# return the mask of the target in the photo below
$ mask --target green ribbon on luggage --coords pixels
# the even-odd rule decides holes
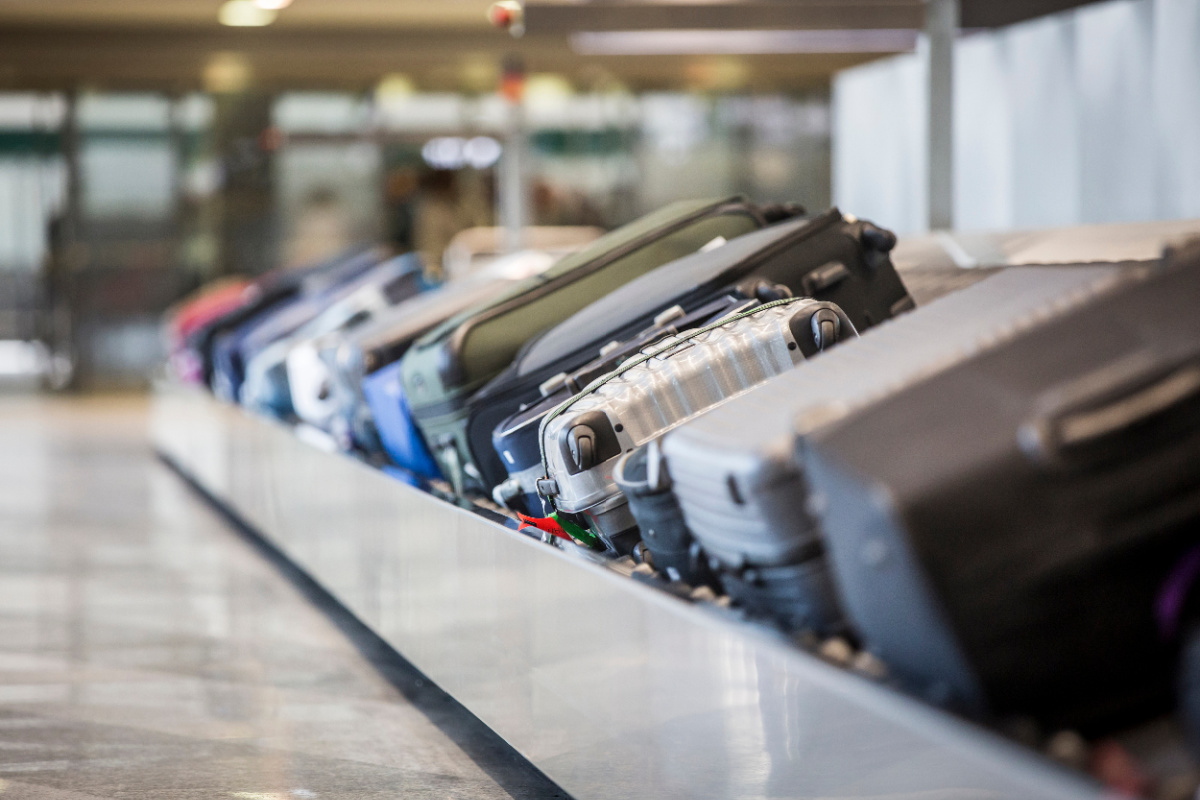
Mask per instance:
[[[592,549],[603,549],[602,544],[597,536],[589,530],[571,521],[556,511],[549,515],[572,539]]]

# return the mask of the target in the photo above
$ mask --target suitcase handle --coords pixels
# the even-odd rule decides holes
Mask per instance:
[[[1042,405],[1043,411],[1036,419],[1023,425],[1018,433],[1019,441],[1027,454],[1036,460],[1056,464],[1086,456],[1089,452],[1096,456],[1108,451],[1110,455],[1129,455],[1111,452],[1105,446],[1119,443],[1120,439],[1134,430],[1163,419],[1183,405],[1200,400],[1200,364],[1192,358],[1178,360],[1166,367],[1161,361],[1139,354],[1085,377],[1069,386],[1053,392]]]

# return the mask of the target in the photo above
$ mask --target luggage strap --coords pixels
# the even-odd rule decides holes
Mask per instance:
[[[792,297],[769,302],[718,320],[707,325],[678,335],[667,342],[638,356],[627,361],[619,367],[594,380],[578,393],[565,400],[544,416],[539,426],[538,436],[542,470],[544,481],[550,479],[545,445],[545,431],[548,424],[567,410],[586,395],[593,393],[604,385],[634,368],[652,359],[662,355],[697,337],[729,324],[776,307],[801,302],[815,304],[823,302],[809,297]],[[549,497],[550,503],[557,510],[554,498]]]

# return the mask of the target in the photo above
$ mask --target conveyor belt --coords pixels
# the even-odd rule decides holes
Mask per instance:
[[[764,629],[674,598],[597,564],[546,546],[487,518],[414,489],[347,457],[316,450],[284,427],[214,401],[200,391],[164,384],[159,390],[155,416],[155,446],[268,538],[395,648],[578,800],[641,798],[960,797],[1093,799],[1100,792],[1086,781],[1003,739],[869,680],[820,660]]]

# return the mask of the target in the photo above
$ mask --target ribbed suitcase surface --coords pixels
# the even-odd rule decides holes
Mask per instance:
[[[806,411],[813,426],[834,409],[861,405],[959,361],[1118,286],[1131,271],[1114,266],[1014,268],[887,323],[794,372],[780,376],[667,435],[663,445],[677,497],[689,528],[710,555],[729,567],[786,564],[817,540],[805,504],[805,486],[793,458],[794,420]]]
[[[829,303],[800,298],[773,302],[689,333],[670,337],[643,351],[643,357],[602,379],[545,418],[540,429],[547,476],[557,485],[550,491],[558,511],[583,515],[594,532],[610,538],[635,527],[611,474],[619,455],[709,410],[805,360],[806,355],[855,332],[852,323],[840,309]]]

